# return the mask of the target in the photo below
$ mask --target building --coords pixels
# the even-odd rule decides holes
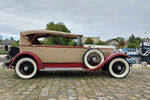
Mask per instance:
[[[5,41],[4,39],[1,43],[0,41],[0,49],[3,49],[4,51],[5,45],[8,45],[9,48],[14,42],[14,40],[5,39]]]
[[[106,43],[107,45],[111,45],[117,47],[115,46],[119,45],[119,41],[116,39],[109,39],[111,40],[107,40]]]
[[[91,38],[95,44],[99,42],[100,38],[101,37],[83,37],[83,43],[88,39],[86,38]]]

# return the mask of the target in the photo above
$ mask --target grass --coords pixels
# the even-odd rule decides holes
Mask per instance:
[[[9,51],[1,50],[0,49],[0,53],[4,52],[2,53],[7,53]]]

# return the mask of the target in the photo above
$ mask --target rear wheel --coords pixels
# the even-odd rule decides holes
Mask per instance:
[[[33,59],[29,58],[24,58],[20,59],[16,64],[15,69],[16,74],[21,78],[25,79],[29,79],[33,77],[34,77],[37,72],[37,65]]]
[[[112,60],[109,65],[108,70],[111,76],[115,77],[116,78],[122,78],[127,76],[130,70],[129,64],[128,63],[125,59],[121,58],[116,58]]]

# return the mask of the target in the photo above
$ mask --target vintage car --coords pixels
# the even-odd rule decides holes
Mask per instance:
[[[128,74],[130,70],[130,65],[127,61],[126,58],[130,58],[131,57],[127,55],[122,53],[114,53],[114,49],[110,46],[90,45],[83,45],[82,40],[83,35],[68,33],[56,31],[46,30],[32,30],[28,31],[22,31],[20,34],[20,39],[19,48],[12,48],[9,52],[8,58],[11,58],[10,62],[3,64],[8,68],[14,68],[16,73],[20,78],[27,79],[31,78],[35,76],[37,72],[42,71],[57,71],[68,70],[73,71],[73,70],[77,71],[79,70],[96,71],[101,69],[103,70],[107,70],[110,74],[112,76],[116,78],[122,78],[128,75]],[[77,45],[73,46],[66,46],[58,44],[59,45],[44,45],[42,42],[48,38],[49,37],[56,37],[63,38],[76,39]]]

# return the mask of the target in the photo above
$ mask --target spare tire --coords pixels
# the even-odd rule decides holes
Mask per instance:
[[[91,69],[98,67],[103,61],[104,63],[104,54],[102,53],[103,52],[97,49],[90,49],[86,51],[83,57],[83,61],[86,67],[90,69]]]
[[[11,59],[17,55],[20,51],[18,47],[10,47],[10,51],[8,53],[9,58]]]

